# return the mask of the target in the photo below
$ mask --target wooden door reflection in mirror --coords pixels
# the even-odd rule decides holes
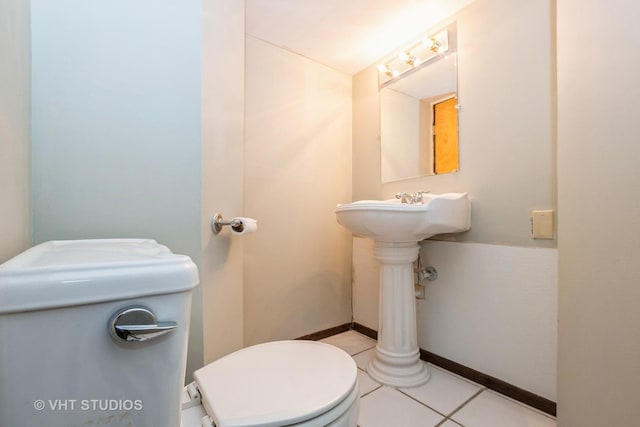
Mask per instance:
[[[434,158],[433,170],[435,174],[451,173],[458,170],[458,143],[457,102],[456,98],[452,97],[447,100],[433,104],[433,140]]]

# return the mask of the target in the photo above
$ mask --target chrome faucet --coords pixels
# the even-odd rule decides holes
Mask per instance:
[[[400,200],[402,204],[407,203],[412,203],[412,196],[405,192],[400,192],[395,195],[395,198]]]
[[[404,192],[400,192],[395,195],[396,199],[400,199],[401,203],[410,204],[424,203],[425,199],[425,195],[429,193],[429,191],[418,191],[418,192],[411,194]]]

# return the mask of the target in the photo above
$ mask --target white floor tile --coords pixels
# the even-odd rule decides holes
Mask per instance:
[[[392,388],[384,386],[361,398],[360,407],[360,413],[358,425],[361,427],[388,427],[392,426],[403,427],[434,427],[445,418],[441,415],[415,401]]]
[[[443,414],[448,415],[458,408],[481,389],[479,386],[462,379],[436,367],[429,365],[428,368],[431,375],[427,383],[418,387],[406,388],[402,388],[401,391]]]
[[[353,358],[359,368],[366,371],[369,361],[374,357],[375,353],[375,347],[370,349],[369,349],[359,353],[353,356]]]
[[[466,427],[556,427],[556,421],[552,418],[488,390],[485,390],[467,404],[451,417],[452,419]]]
[[[362,396],[380,387],[382,385],[372,379],[367,373],[359,369],[358,370],[358,376],[360,392],[359,395]]]
[[[376,341],[369,338],[357,332],[351,330],[346,332],[329,337],[321,340],[323,342],[333,345],[342,349],[351,355],[353,355],[376,346]]]

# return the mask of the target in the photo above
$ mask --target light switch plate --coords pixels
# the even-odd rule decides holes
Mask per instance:
[[[537,239],[553,239],[554,219],[554,210],[532,210],[531,221],[532,225],[531,229],[532,233],[532,238]]]

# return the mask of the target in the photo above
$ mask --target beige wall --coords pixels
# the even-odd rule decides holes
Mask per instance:
[[[203,340],[204,362],[207,363],[242,347],[243,310],[242,305],[243,273],[242,251],[243,239],[229,236],[228,229],[216,237],[212,234],[210,221],[216,211],[226,218],[242,215],[244,112],[244,1],[230,0],[217,0],[203,3],[202,86],[202,212],[201,221],[202,259],[200,272],[202,296],[201,311],[204,331],[202,336],[192,336],[192,346]]]
[[[389,198],[400,191],[430,190],[437,193],[456,191],[469,191],[473,207],[471,231],[458,236],[457,240],[525,246],[554,247],[554,240],[533,240],[530,236],[530,211],[534,209],[555,209],[555,145],[553,137],[553,55],[551,35],[551,5],[549,1],[477,0],[450,20],[457,20],[458,38],[458,53],[460,169],[458,173],[407,180],[382,185],[380,178],[379,117],[376,69],[373,65],[353,77],[353,158],[353,200]],[[434,29],[445,26],[449,20]]]
[[[285,338],[293,338],[351,321],[350,245],[352,235],[337,224],[334,213],[335,204],[351,201],[351,77],[272,45],[248,36],[246,47],[246,129],[244,175],[244,214],[258,220],[258,232],[242,236],[244,251],[244,327],[245,345]]]
[[[637,266],[640,255],[640,204],[638,194],[640,182],[640,147],[637,130],[640,113],[640,85],[639,26],[640,6],[634,1],[558,0],[558,150],[559,214],[559,338],[558,426],[562,427],[635,426],[640,418],[640,308],[640,271]]]
[[[2,64],[0,68],[0,207],[0,263],[28,248],[31,244],[30,171],[30,25],[29,2],[17,0],[0,1],[0,26],[3,35],[0,39],[0,56]]]

